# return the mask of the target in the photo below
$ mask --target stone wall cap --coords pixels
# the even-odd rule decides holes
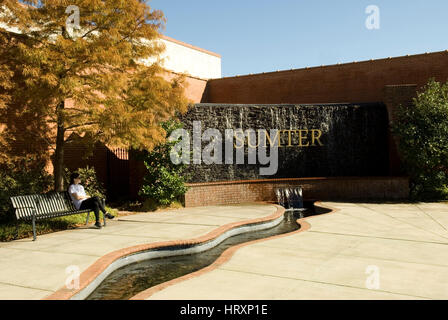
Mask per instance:
[[[230,103],[202,103],[194,104],[191,106],[198,107],[256,107],[276,107],[274,106],[293,107],[297,106],[304,107],[318,107],[320,106],[327,107],[354,106],[362,106],[383,105],[385,102],[375,101],[373,102],[361,102],[357,103],[355,102],[321,103],[302,103],[298,104],[290,103],[268,104],[258,104],[254,103],[248,104],[244,104],[238,103],[234,104]]]
[[[385,180],[409,180],[409,177],[403,176],[386,176],[382,177],[319,177],[297,178],[291,178],[269,179],[247,180],[225,181],[210,182],[192,183],[187,184],[188,187],[199,187],[203,186],[224,185],[246,184],[269,183],[281,183],[296,182],[300,182],[325,181],[343,181],[366,180],[378,180],[376,181]]]

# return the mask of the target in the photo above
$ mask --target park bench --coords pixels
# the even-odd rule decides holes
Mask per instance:
[[[88,213],[86,220],[86,226],[88,223],[91,209],[83,210],[77,210],[72,201],[68,192],[50,192],[52,193],[18,196],[9,197],[15,210],[17,231],[18,236],[18,223],[20,219],[26,222],[32,222],[33,230],[33,241],[36,241],[36,221],[59,217],[84,213]],[[106,220],[103,213],[104,226],[106,226]]]

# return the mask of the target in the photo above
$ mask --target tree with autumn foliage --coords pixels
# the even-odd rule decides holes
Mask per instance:
[[[64,145],[73,133],[83,137],[85,141],[98,142],[119,147],[150,150],[156,145],[164,141],[166,134],[160,123],[174,117],[177,112],[185,112],[189,103],[184,96],[184,83],[182,75],[168,81],[159,58],[164,49],[158,40],[165,21],[162,12],[152,9],[144,0],[35,0],[21,1],[23,5],[16,0],[3,0],[0,9],[0,32],[11,44],[0,46],[0,54],[5,72],[3,77],[9,77],[10,81],[0,76],[0,92],[3,96],[3,111],[17,107],[7,99],[20,102],[23,109],[45,121],[48,137],[45,138],[54,149],[54,190],[63,190],[64,156]],[[9,27],[7,31],[1,25]]]
[[[11,70],[10,70],[5,62],[5,57],[2,55],[0,55],[0,110],[5,110],[10,102],[10,97],[7,91],[12,88],[11,82],[11,78],[13,74]],[[3,49],[6,49],[7,45],[7,39],[6,35],[0,32],[0,46],[2,49],[0,49],[3,53]],[[4,128],[0,126],[0,145],[4,145],[5,141]],[[0,161],[3,159],[2,155],[0,152]]]

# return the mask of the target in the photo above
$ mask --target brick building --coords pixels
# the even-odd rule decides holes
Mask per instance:
[[[448,51],[333,65],[233,77],[221,78],[221,56],[217,54],[164,36],[161,40],[166,45],[165,66],[168,78],[177,73],[188,73],[187,82],[188,86],[186,95],[194,103],[251,104],[309,104],[382,102],[386,104],[389,115],[389,120],[393,120],[393,111],[399,104],[410,104],[417,90],[421,89],[431,77],[445,83],[448,79]],[[89,165],[96,168],[100,180],[104,183],[112,197],[127,196],[136,197],[144,171],[143,165],[133,157],[132,152],[111,148],[98,144],[90,156],[81,142],[76,140],[66,146],[65,157],[66,166],[72,170]],[[273,185],[258,188],[253,184],[246,185],[242,182],[238,183],[238,188],[230,188],[227,181],[204,189],[204,185],[198,186],[196,190],[212,197],[224,190],[229,190],[230,197],[228,201],[223,197],[224,204],[239,200],[241,193],[234,190],[244,189],[271,190]],[[26,154],[29,147],[35,152],[41,152],[37,142],[29,145],[31,129],[23,119],[12,118],[8,126],[15,127],[20,134],[17,154]],[[394,140],[389,132],[389,177],[402,175],[399,159]],[[259,195],[246,199],[255,200],[266,200],[264,191],[257,191]],[[328,181],[335,180],[340,186],[341,180],[330,179],[325,182],[329,189],[336,188]],[[187,199],[193,199],[194,188],[187,195]],[[384,186],[381,181],[382,177],[377,177],[376,184]],[[351,184],[362,190],[359,183]],[[394,183],[386,179],[390,186]],[[264,181],[257,184],[262,187]]]
[[[383,102],[387,108],[389,121],[393,121],[395,107],[402,105],[411,105],[416,93],[432,78],[441,82],[448,82],[448,49],[447,51],[325,66],[208,80],[201,103],[234,104],[309,104]],[[228,181],[194,184],[186,195],[186,206],[194,206],[206,204],[228,204],[249,201],[274,201],[274,188],[287,185],[299,185],[303,187],[305,196],[318,199],[400,199],[407,198],[409,193],[409,181],[403,174],[395,142],[389,130],[388,134],[389,164],[389,175],[385,177],[318,177],[313,179],[296,177],[289,179],[275,180],[242,181],[232,182]],[[139,182],[131,180],[131,185]]]

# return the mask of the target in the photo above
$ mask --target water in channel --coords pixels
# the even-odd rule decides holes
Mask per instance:
[[[266,230],[249,232],[228,238],[212,249],[200,253],[170,257],[153,259],[131,264],[123,267],[110,274],[95,290],[86,300],[126,300],[147,289],[160,284],[185,275],[195,272],[212,264],[226,249],[239,244],[251,241],[270,237],[275,235],[286,234],[297,230],[301,227],[296,223],[297,219],[319,214],[328,213],[326,209],[318,207],[314,207],[303,211],[290,211],[285,213],[285,219],[277,226]]]

